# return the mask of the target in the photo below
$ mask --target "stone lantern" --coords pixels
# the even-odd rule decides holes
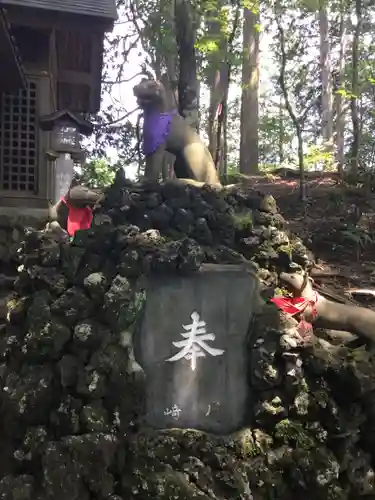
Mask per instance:
[[[52,164],[52,168],[54,172],[51,177],[51,182],[52,200],[54,204],[63,196],[67,193],[73,178],[74,170],[74,163],[84,163],[85,159],[85,153],[81,146],[81,135],[88,136],[92,134],[93,128],[92,124],[70,111],[62,110],[49,115],[45,116],[40,119],[40,126],[42,130],[51,134],[50,141],[51,148],[48,150],[47,155]]]

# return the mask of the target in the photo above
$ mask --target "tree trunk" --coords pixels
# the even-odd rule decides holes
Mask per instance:
[[[239,24],[240,18],[240,7],[237,5],[230,34],[227,37],[228,26],[223,25],[219,18],[220,12],[214,11],[212,16],[214,20],[211,24],[210,29],[211,37],[218,42],[218,50],[211,54],[208,61],[210,69],[209,83],[210,89],[210,103],[208,121],[209,150],[215,162],[216,167],[223,171],[222,167],[225,162],[225,152],[221,151],[221,147],[225,144],[225,140],[222,140],[222,135],[226,134],[227,106],[228,96],[231,77],[232,66],[230,58],[232,53],[233,45]]]
[[[218,136],[219,116],[222,111],[220,104],[222,104],[228,83],[227,79],[228,73],[227,63],[222,62],[219,69],[216,69],[215,74],[210,83],[210,101],[208,117],[208,129],[207,129],[209,141],[209,149],[212,156],[215,159],[218,147]]]
[[[163,84],[166,91],[166,95],[169,109],[175,109],[177,103],[174,88],[174,84],[171,80],[169,74],[164,73],[160,79]],[[162,176],[162,180],[165,181],[173,176],[173,167],[175,156],[168,152],[164,151],[162,162],[162,166],[161,170]],[[174,57],[171,54],[170,58]],[[172,62],[169,63],[172,65]]]
[[[278,150],[279,160],[280,166],[284,161],[284,104],[282,96],[280,96],[279,109],[279,117]]]
[[[345,104],[341,92],[336,92],[335,100],[336,120],[336,158],[337,168],[341,178],[343,178],[343,173],[345,158],[344,156],[345,152],[345,139],[344,137],[345,131],[346,113],[344,107]],[[341,5],[340,24],[340,49],[338,66],[338,76],[336,84],[337,91],[343,88],[345,77],[345,70],[346,54],[348,38],[347,35],[348,19],[343,5]]]
[[[178,49],[179,63],[178,96],[179,94],[179,113],[186,118],[190,125],[198,130],[199,126],[199,84],[197,76],[197,61],[195,47],[195,34],[194,11],[191,3],[187,0],[175,0],[175,18],[176,40]]]
[[[360,139],[359,108],[359,76],[358,72],[359,52],[359,43],[361,31],[362,17],[362,0],[355,0],[355,10],[357,21],[353,36],[352,51],[352,86],[351,109],[351,114],[353,133],[353,137],[351,149],[351,170],[354,175],[358,174],[359,161]]]
[[[321,73],[322,95],[322,113],[321,117],[322,121],[322,135],[325,151],[328,153],[332,153],[333,149],[333,130],[332,107],[332,97],[331,74],[330,52],[329,33],[329,25],[326,0],[319,0],[319,18],[320,40],[320,55]]]
[[[224,179],[224,182],[227,183],[228,175],[228,117],[227,106],[226,104],[225,108],[223,120],[223,159],[222,168],[221,172]],[[226,96],[226,103],[228,99],[228,96]]]
[[[224,176],[225,180],[227,177],[227,173],[228,167],[227,163],[228,149],[227,124],[228,120],[228,108],[227,104],[228,100],[228,88],[227,88],[224,95],[221,103],[220,120],[218,124],[216,142],[216,149],[214,158],[216,167],[218,171],[220,176]]]
[[[146,160],[146,164],[145,176],[150,175],[152,175],[147,173],[146,175],[146,171],[156,171],[161,175],[163,180],[165,180],[165,176],[166,174],[164,166],[164,162],[165,152],[161,152],[161,153],[153,155],[152,161],[147,164],[147,157]],[[156,50],[154,63],[153,68],[155,72],[155,76],[157,80],[162,80],[162,55],[160,50]],[[157,47],[161,47],[161,35],[162,34],[158,33],[158,42]],[[155,167],[157,161],[159,164],[157,167]],[[152,167],[149,166],[152,165]]]
[[[227,84],[227,76],[228,72],[227,67],[227,38],[222,27],[222,23],[220,19],[220,9],[222,5],[222,0],[219,0],[215,6],[216,8],[208,13],[207,16],[210,20],[208,26],[208,37],[217,43],[217,49],[208,54],[208,85],[210,89],[210,101],[208,113],[208,118],[207,131],[209,142],[209,149],[212,156],[215,159],[217,148],[218,120],[220,109],[220,103],[222,102]]]
[[[300,177],[300,197],[303,202],[306,198],[305,174],[304,169],[304,157],[303,138],[302,134],[303,130],[301,124],[301,119],[293,108],[293,106],[290,100],[286,82],[286,72],[287,56],[285,46],[285,37],[283,28],[279,19],[277,17],[277,23],[280,41],[281,59],[279,83],[284,97],[286,108],[295,128],[298,142],[298,158]]]
[[[162,81],[167,93],[168,102],[170,109],[179,109],[178,98],[178,78],[177,74],[178,62],[177,47],[173,47],[170,51],[165,51],[164,56],[164,63],[167,73],[162,76]],[[162,175],[163,180],[174,177],[174,167],[175,156],[170,153],[165,152],[163,160]],[[168,24],[175,30],[175,1],[169,1],[168,18]]]
[[[240,162],[240,171],[245,174],[250,174],[258,172],[259,142],[258,132],[259,112],[258,91],[259,93],[259,29],[257,29],[259,22],[259,13],[254,13],[245,7],[244,11],[243,44],[242,83],[241,114]]]

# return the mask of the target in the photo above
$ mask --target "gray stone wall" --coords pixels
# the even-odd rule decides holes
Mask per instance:
[[[18,254],[17,253],[24,238],[25,228],[30,227],[38,229],[43,227],[46,221],[47,215],[45,210],[29,209],[20,209],[0,207],[0,324],[4,322],[7,312],[7,303],[14,297],[13,284],[14,280],[17,276],[17,269],[19,265]]]
[[[298,335],[297,322],[282,315],[266,301],[279,285],[278,272],[292,267],[308,269],[312,260],[300,240],[290,235],[273,199],[238,188],[227,194],[174,186],[114,186],[110,189],[103,207],[95,216],[92,229],[78,233],[71,244],[34,230],[26,233],[19,256],[22,267],[15,284],[16,296],[9,306],[7,323],[0,331],[0,500],[190,500],[198,498],[206,500],[342,500],[375,499],[375,423],[375,357],[371,351],[330,345],[315,338],[309,343]],[[245,344],[241,341],[248,368],[237,372],[240,396],[244,387],[252,396],[247,403],[248,414],[241,429],[228,435],[214,435],[203,430],[181,428],[155,429],[146,411],[155,373],[148,369],[142,346],[140,355],[136,351],[138,326],[147,315],[147,285],[150,276],[167,276],[176,285],[198,273],[202,264],[249,265],[255,270],[263,303],[253,316]],[[210,392],[215,389],[216,372],[225,365],[212,367]],[[184,296],[179,294],[175,310],[190,314],[180,306]],[[157,325],[145,322],[148,339]],[[235,398],[232,394],[222,399],[222,405],[231,404]],[[236,370],[231,361],[224,366],[233,376]],[[155,340],[163,344],[163,331],[158,329]],[[228,297],[217,285],[219,297]],[[169,358],[176,353],[172,350],[162,355]],[[189,284],[189,291],[201,289]],[[225,390],[237,391],[233,385]],[[198,299],[196,307],[205,303]]]

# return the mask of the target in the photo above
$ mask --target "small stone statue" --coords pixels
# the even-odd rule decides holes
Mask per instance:
[[[98,203],[103,195],[100,192],[94,191],[77,183],[77,179],[73,179],[72,183],[68,192],[65,197],[61,199],[58,203],[50,207],[49,212],[49,219],[59,224],[62,229],[66,230],[71,238],[77,230],[87,229],[91,226],[93,215],[92,210]],[[54,226],[56,230],[56,223]]]

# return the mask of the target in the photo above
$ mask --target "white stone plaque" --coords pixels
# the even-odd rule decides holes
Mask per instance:
[[[70,187],[73,178],[74,172],[74,163],[69,154],[66,154],[56,159],[55,168],[55,190],[54,188],[55,196],[55,203],[59,201],[62,197],[66,195]]]

